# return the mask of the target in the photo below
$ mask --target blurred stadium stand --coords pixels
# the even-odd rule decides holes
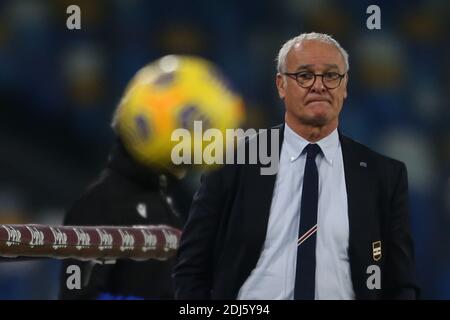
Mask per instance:
[[[413,234],[415,238],[418,275],[425,299],[450,299],[450,107],[449,103],[450,45],[448,40],[450,1],[376,1],[382,12],[382,29],[371,31],[366,28],[366,8],[372,1],[329,0],[303,1],[189,1],[91,0],[4,0],[0,5],[0,223],[61,223],[65,207],[74,201],[104,163],[114,137],[109,127],[112,112],[129,79],[143,65],[165,54],[174,53],[198,54],[217,62],[245,98],[248,110],[248,126],[258,128],[274,125],[282,121],[283,107],[277,96],[274,83],[275,66],[274,59],[281,44],[289,38],[307,30],[333,34],[350,53],[349,97],[344,106],[341,124],[342,131],[384,153],[406,162],[409,170]],[[0,299],[51,299],[56,297],[57,261],[41,261],[0,263]],[[66,7],[78,3],[82,12],[82,30],[71,31],[66,28]]]

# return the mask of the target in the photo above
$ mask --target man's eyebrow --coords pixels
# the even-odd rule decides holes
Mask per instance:
[[[312,67],[313,66],[315,65],[311,64],[303,64],[305,65],[301,65],[297,67],[296,71],[298,71],[304,69],[308,69]]]
[[[334,64],[326,64],[324,65],[330,69],[334,69],[333,68],[340,70],[339,69],[338,65]]]
[[[314,64],[305,64],[298,66],[296,70],[297,71],[305,69],[308,69],[314,66]],[[338,69],[339,71],[339,68],[337,64],[325,64],[323,65],[329,69]]]

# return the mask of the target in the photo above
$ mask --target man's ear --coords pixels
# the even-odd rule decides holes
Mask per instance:
[[[285,95],[285,90],[286,82],[284,78],[284,76],[279,73],[277,73],[276,78],[276,85],[278,90],[279,96],[282,99],[284,99]]]

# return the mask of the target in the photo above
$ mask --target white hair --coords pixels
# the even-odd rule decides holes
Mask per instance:
[[[279,52],[276,60],[277,62],[277,71],[280,73],[285,72],[286,57],[288,53],[294,45],[298,44],[305,40],[314,40],[334,45],[338,50],[341,54],[345,63],[346,73],[349,69],[349,56],[345,49],[343,49],[339,43],[331,36],[327,34],[321,33],[312,32],[310,33],[304,33],[297,36],[289,40],[283,44]]]

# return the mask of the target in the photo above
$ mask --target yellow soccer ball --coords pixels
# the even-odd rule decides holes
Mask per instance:
[[[232,90],[229,84],[220,71],[214,64],[202,58],[192,56],[170,55],[161,58],[140,69],[132,79],[126,89],[115,115],[114,128],[121,138],[128,152],[139,162],[148,166],[155,167],[170,168],[174,167],[171,157],[172,148],[180,142],[172,141],[171,137],[175,129],[182,128],[189,130],[192,134],[192,141],[184,141],[190,144],[194,153],[194,121],[202,121],[202,129],[214,128],[219,129],[225,137],[225,130],[239,127],[244,119],[244,110],[242,97]],[[203,143],[202,148],[206,147],[207,143]]]

